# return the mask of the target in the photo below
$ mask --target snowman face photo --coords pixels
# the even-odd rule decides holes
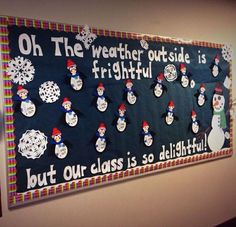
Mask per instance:
[[[127,89],[129,89],[129,90],[133,87],[133,83],[132,82],[128,82],[126,85]]]
[[[162,95],[163,91],[162,84],[157,83],[154,90],[154,93],[156,97],[160,97]]]
[[[180,70],[183,75],[187,74],[186,73],[186,67],[184,67]]]
[[[202,93],[202,95],[205,91],[206,90],[205,87],[200,87],[200,93]]]
[[[52,137],[56,143],[60,142],[61,140],[61,134],[57,134],[59,135],[56,135]]]
[[[186,76],[182,76],[181,79],[181,83],[183,87],[187,87],[189,83],[189,78]]]
[[[104,89],[102,88],[97,88],[97,93],[100,97],[101,96],[104,94]]]
[[[147,133],[149,129],[149,126],[147,125],[143,127],[144,134],[145,133]]]
[[[213,109],[217,112],[219,112],[223,110],[224,108],[225,103],[225,99],[223,95],[215,94],[213,95],[212,106],[213,104]]]
[[[119,116],[122,117],[125,115],[126,110],[122,109],[119,109],[118,112],[119,112]]]
[[[64,104],[63,105],[64,109],[68,111],[71,110],[71,104],[72,103],[68,102]]]
[[[22,99],[26,99],[27,97],[28,91],[23,91],[19,93],[18,92],[18,96]]]
[[[74,75],[76,74],[77,70],[76,71],[76,66],[72,66],[74,67],[70,67],[70,69],[69,69],[71,74]]]
[[[98,128],[98,132],[100,136],[104,136],[106,131],[106,128],[102,127],[100,128]]]
[[[217,58],[215,58],[215,64],[218,65],[219,63],[219,59]]]

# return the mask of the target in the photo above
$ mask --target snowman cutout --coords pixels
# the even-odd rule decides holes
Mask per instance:
[[[65,120],[67,124],[71,127],[73,127],[77,125],[78,121],[78,117],[76,113],[72,110],[72,104],[70,100],[69,100],[66,96],[63,100],[62,106],[63,110],[65,113]]]
[[[146,146],[149,147],[153,144],[153,135],[154,133],[150,131],[149,130],[149,123],[147,121],[143,121],[142,124],[142,131],[141,133],[143,137],[143,141]]]
[[[187,71],[186,67],[182,62],[180,65],[180,69],[181,83],[182,87],[186,88],[189,84],[189,73],[187,73]]]
[[[192,118],[191,124],[191,128],[193,133],[196,134],[198,133],[200,125],[199,126],[199,121],[197,119],[197,115],[195,111],[193,110],[192,109],[191,116],[191,120]]]
[[[155,96],[159,98],[160,97],[161,97],[163,93],[166,89],[167,88],[163,85],[164,75],[163,73],[159,73],[156,78],[155,85],[153,86],[155,86],[153,91]]]
[[[210,67],[211,69],[211,70],[213,77],[217,77],[219,74],[221,70],[221,69],[219,65],[220,60],[220,56],[218,53],[215,57],[213,62]]]
[[[175,116],[174,112],[175,106],[173,101],[171,100],[168,104],[168,105],[165,115],[164,113],[165,119],[165,121],[167,125],[171,125],[174,121],[176,118],[176,120],[178,119],[177,116]]]
[[[225,140],[225,139],[229,139],[229,134],[228,132],[224,132],[227,126],[226,125],[226,117],[224,109],[225,103],[225,97],[223,96],[223,92],[222,88],[220,84],[218,84],[215,88],[213,98],[212,97],[213,114],[211,122],[211,128],[212,128],[208,136],[208,144],[209,148],[213,151],[218,151],[223,147]]]
[[[124,90],[126,95],[126,99],[128,103],[132,105],[136,103],[137,99],[137,95],[133,88],[133,83],[131,79],[127,79],[125,84],[126,88]]]
[[[63,159],[67,156],[68,152],[68,148],[67,147],[64,143],[62,138],[62,134],[60,130],[57,128],[53,128],[52,135],[53,142],[52,140],[52,142],[55,146],[55,154],[59,159]]]
[[[100,123],[97,131],[96,134],[97,139],[95,145],[96,150],[100,153],[102,153],[106,148],[107,143],[106,142],[105,131],[106,133],[106,125],[104,123]]]
[[[207,98],[205,92],[206,90],[205,85],[203,82],[200,86],[199,90],[195,96],[197,97],[197,102],[200,107],[204,105],[206,100],[207,100]]]
[[[108,106],[108,101],[106,97],[105,96],[105,86],[104,88],[103,83],[99,83],[97,87],[95,96],[97,97],[96,106],[97,104],[97,109],[101,112],[107,111],[106,110]]]
[[[125,104],[122,103],[122,105],[121,103],[118,109],[117,119],[116,123],[116,127],[119,132],[123,132],[126,128],[127,124],[126,113],[125,115],[126,111],[126,107]]]
[[[19,99],[21,102],[20,109],[21,107],[21,112],[24,116],[28,117],[32,117],[35,113],[36,112],[36,108],[35,104],[31,101],[28,95],[28,90],[19,85],[17,89],[17,94],[19,98]]]
[[[75,63],[70,59],[68,59],[67,62],[67,69],[68,69],[70,73],[69,72],[68,77],[70,77],[70,83],[72,88],[77,91],[81,90],[83,85],[83,81],[78,71],[77,72],[77,67]]]

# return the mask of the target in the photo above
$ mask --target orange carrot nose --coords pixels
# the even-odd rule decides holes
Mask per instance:
[[[218,106],[219,105],[219,101],[217,99],[213,104],[213,106]]]

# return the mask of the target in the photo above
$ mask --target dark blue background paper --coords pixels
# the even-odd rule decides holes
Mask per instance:
[[[35,68],[35,79],[24,87],[29,90],[30,97],[40,103],[37,107],[37,112],[33,118],[26,118],[19,112],[14,112],[15,140],[17,146],[23,133],[27,130],[35,129],[44,133],[48,138],[48,148],[38,160],[27,159],[17,152],[17,192],[27,191],[27,182],[26,169],[31,168],[31,174],[37,174],[49,171],[51,164],[56,170],[56,183],[64,183],[63,172],[65,167],[79,164],[86,166],[85,177],[91,177],[90,166],[100,158],[102,162],[113,159],[124,158],[123,170],[127,169],[127,157],[136,156],[137,166],[142,164],[143,155],[153,153],[155,158],[153,163],[158,162],[160,153],[164,144],[169,149],[170,142],[174,144],[180,141],[186,141],[193,138],[194,134],[189,129],[191,118],[191,110],[195,109],[198,115],[198,119],[201,123],[201,132],[205,131],[211,124],[212,112],[211,101],[216,83],[224,81],[225,77],[229,72],[229,64],[221,58],[220,64],[222,71],[218,77],[214,78],[211,74],[210,66],[216,54],[221,54],[221,49],[176,44],[149,42],[149,49],[155,50],[165,46],[167,51],[173,51],[176,46],[178,50],[182,47],[190,56],[191,63],[186,65],[188,70],[192,75],[191,79],[197,83],[193,89],[189,87],[183,88],[178,80],[171,83],[165,80],[164,84],[168,89],[161,98],[156,98],[150,88],[157,74],[164,71],[164,67],[172,62],[152,62],[152,72],[153,78],[141,78],[141,80],[133,80],[134,88],[138,94],[138,99],[136,105],[129,105],[122,98],[125,81],[112,78],[95,79],[92,70],[93,62],[91,46],[89,50],[84,49],[84,58],[67,57],[62,47],[62,56],[54,56],[54,45],[51,41],[51,37],[67,37],[71,46],[78,42],[75,38],[76,33],[54,31],[14,26],[9,26],[10,54],[12,58],[19,56],[30,59]],[[22,55],[18,46],[18,36],[23,33],[36,35],[36,42],[41,45],[44,56]],[[74,91],[66,81],[67,68],[66,63],[68,58],[72,59],[77,65],[80,71],[86,76],[83,89],[78,92]],[[60,88],[61,95],[59,100],[51,104],[43,103],[39,96],[38,90],[40,85],[46,81],[55,81]],[[69,155],[63,160],[57,159],[54,153],[54,145],[50,144],[53,126],[59,128],[65,140],[69,145]],[[61,104],[64,97],[68,97],[72,102],[72,107],[79,110],[83,114],[80,118],[77,126],[73,128],[66,126],[63,120],[64,113],[61,109]],[[142,49],[138,40],[126,39],[98,36],[92,45],[98,46],[117,47],[119,43],[128,44],[129,50]],[[106,94],[112,101],[104,113],[100,113],[92,103],[94,98],[93,94],[99,82],[103,82],[106,89]],[[98,153],[95,149],[93,138],[100,122],[104,122],[107,127],[106,135],[110,141],[104,153]],[[124,132],[120,133],[112,123],[119,104],[123,102],[126,103],[128,116],[130,123]],[[140,136],[141,130],[141,124],[144,119],[150,123],[150,129],[155,132],[154,142],[151,147],[145,147]],[[166,112],[167,105],[170,100],[175,102],[175,113],[180,119],[168,127],[161,115]],[[195,95],[202,81],[206,86],[206,94],[208,99],[203,107],[198,107]],[[122,59],[107,59],[99,58],[99,66],[108,67],[108,63],[112,64]],[[198,64],[198,50],[206,55],[207,64]],[[146,50],[141,59],[142,67],[148,67],[149,63]],[[226,99],[225,111],[228,109],[228,91],[225,87],[223,91]],[[13,85],[13,92],[16,96],[17,85]],[[174,62],[173,64],[179,69],[179,62]],[[130,60],[124,60],[125,65],[128,66]],[[228,147],[230,143],[226,142],[224,147]],[[227,125],[229,128],[229,120],[227,116]],[[132,62],[136,65],[136,61]]]

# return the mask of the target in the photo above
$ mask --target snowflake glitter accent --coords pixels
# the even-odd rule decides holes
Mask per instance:
[[[225,61],[226,60],[228,62],[230,62],[231,61],[233,57],[233,53],[232,46],[230,45],[225,44],[222,48],[222,55]]]
[[[13,82],[14,83],[21,85],[25,85],[26,84],[34,79],[35,68],[34,67],[29,59],[25,59],[22,57],[18,56],[13,59],[8,63],[8,67],[6,71],[10,78]]]
[[[24,133],[19,141],[18,148],[18,152],[22,154],[21,155],[29,159],[33,159],[40,158],[44,153],[44,152],[47,148],[47,138],[43,133],[38,130],[33,130],[28,130]]]
[[[58,85],[55,82],[51,81],[47,81],[40,85],[39,89],[39,93],[41,100],[47,103],[52,103],[58,100],[60,96],[60,89]]]

